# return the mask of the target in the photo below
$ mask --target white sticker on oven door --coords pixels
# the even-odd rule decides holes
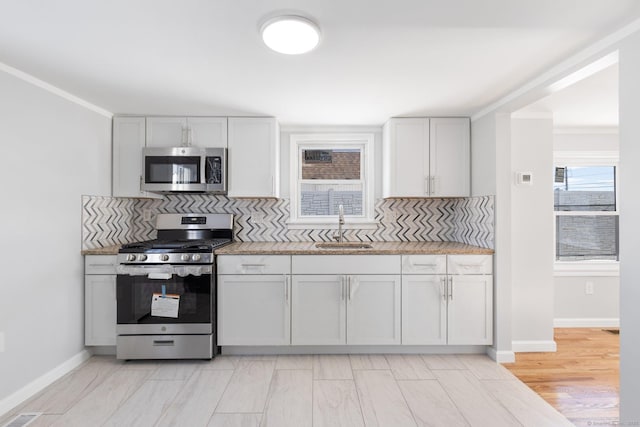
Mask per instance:
[[[178,316],[180,296],[175,294],[171,294],[153,293],[152,297],[151,312],[152,316],[160,317],[164,317],[177,318]]]

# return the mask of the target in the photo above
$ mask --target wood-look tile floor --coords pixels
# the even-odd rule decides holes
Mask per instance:
[[[619,413],[619,335],[610,333],[600,328],[556,328],[553,335],[557,345],[557,353],[516,353],[516,363],[503,365],[515,375],[578,426],[601,426],[618,425]]]
[[[506,426],[571,426],[570,422],[506,369],[483,355],[307,355],[303,356],[220,356],[210,361],[119,361],[112,357],[96,356],[0,419],[0,427],[19,413],[43,412],[29,427],[54,426],[239,426],[243,427],[262,426],[293,427],[316,426],[379,426],[383,427],[424,426]]]

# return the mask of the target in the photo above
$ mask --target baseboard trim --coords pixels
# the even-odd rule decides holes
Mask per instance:
[[[620,318],[555,318],[554,321],[554,327],[574,328],[586,327],[590,328],[607,327],[620,327]]]
[[[546,341],[547,340],[532,341],[534,340],[526,341],[512,341],[512,348],[515,353],[522,352],[557,352],[557,347],[556,342],[552,340]]]
[[[77,367],[91,357],[91,352],[85,349],[73,356],[69,359],[29,383],[20,389],[0,401],[0,416],[4,415],[17,406],[57,380]]]
[[[515,353],[512,351],[497,350],[490,346],[487,350],[487,355],[498,363],[515,363]]]

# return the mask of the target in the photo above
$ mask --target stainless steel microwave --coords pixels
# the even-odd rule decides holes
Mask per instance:
[[[227,194],[227,167],[226,148],[178,147],[143,148],[143,176],[141,188],[146,191],[165,193],[178,192],[203,192],[221,194]]]

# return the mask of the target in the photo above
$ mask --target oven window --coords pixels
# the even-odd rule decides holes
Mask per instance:
[[[117,275],[117,324],[156,324],[179,323],[210,323],[212,310],[212,291],[211,275],[180,277],[174,274],[171,279],[165,280],[150,279],[146,276],[139,276]],[[152,304],[153,294],[162,294],[164,285],[165,294],[179,295],[178,314],[177,318],[152,315]]]
[[[200,156],[145,156],[145,183],[150,184],[189,184],[200,183]]]

